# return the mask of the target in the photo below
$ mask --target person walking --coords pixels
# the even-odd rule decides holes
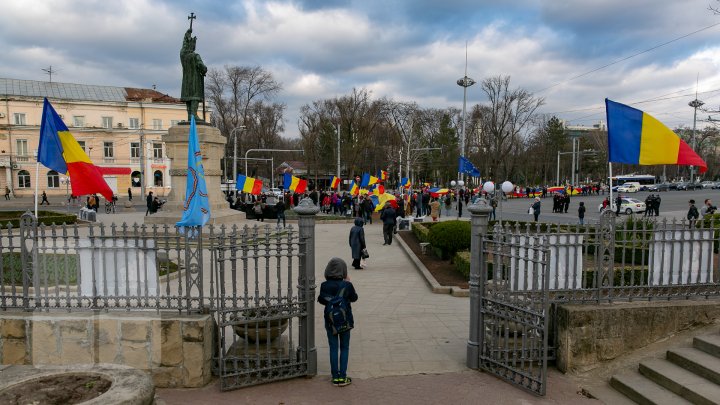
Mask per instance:
[[[151,213],[151,209],[153,201],[153,193],[151,190],[146,197],[146,204],[147,208],[145,216],[149,215]]]
[[[50,205],[48,200],[47,195],[45,191],[43,191],[41,195],[41,200],[40,205],[44,205],[45,204]]]
[[[710,199],[704,199],[704,204],[700,211],[700,213],[703,218],[707,215],[711,215],[714,214],[717,209],[717,207],[712,205],[712,204]]]
[[[567,213],[569,208],[570,202],[570,194],[566,194],[564,198],[564,213]],[[571,194],[572,192],[572,185],[571,187]]]
[[[579,202],[578,215],[579,219],[579,223],[580,225],[584,225],[584,218],[586,209],[584,203],[585,202]]]
[[[496,198],[491,198],[491,202],[490,203],[492,210],[491,214],[490,212],[489,220],[496,220],[496,209],[498,205],[498,202]]]
[[[354,320],[350,303],[358,301],[358,296],[348,275],[346,263],[341,258],[333,257],[328,263],[324,273],[326,281],[321,284],[317,302],[326,306],[337,296],[343,297],[346,302],[347,311],[345,317],[350,328],[334,335],[331,319],[327,316],[324,317],[324,324],[328,338],[330,367],[332,376],[332,384],[339,387],[346,386],[352,383],[352,379],[346,375],[349,357],[350,337],[351,330],[354,326]]]
[[[362,256],[362,252],[366,247],[365,237],[363,228],[364,222],[362,218],[356,217],[354,221],[354,225],[351,229],[349,235],[349,244],[351,249],[352,265],[354,269],[361,269],[360,262]]]
[[[621,209],[622,199],[620,194],[618,192],[618,194],[615,200],[616,207],[616,211],[615,212],[616,216],[619,216]]]
[[[392,207],[389,201],[385,203],[385,207],[383,208],[381,213],[380,218],[383,224],[384,245],[391,245],[395,226],[396,216],[395,211]]]
[[[277,226],[281,225],[279,224],[282,218],[283,228],[287,227],[286,226],[286,221],[285,212],[286,208],[282,198],[279,198],[277,204],[276,202],[275,208],[277,216]]]
[[[655,195],[653,207],[655,216],[659,216],[659,212],[661,200],[661,198],[659,194],[658,194],[656,195]]]
[[[689,221],[689,225],[692,229],[695,225],[696,221],[699,217],[699,213],[697,209],[694,204],[696,200],[692,199],[688,201],[690,205],[687,215],[687,220]]]
[[[129,187],[127,191],[128,193],[128,197],[129,201],[132,201],[132,196],[133,198],[132,191],[131,187]]]
[[[437,198],[433,198],[430,204],[431,210],[431,217],[433,222],[437,222],[440,212],[440,204]]]
[[[536,197],[535,196],[535,200],[531,207],[532,207],[535,222],[539,222],[538,221],[541,209],[541,203],[540,198]]]
[[[256,221],[259,221],[264,222],[263,205],[261,201],[262,200],[256,200],[253,207],[253,211],[255,215],[256,219]]]
[[[11,192],[8,186],[6,186],[5,189],[5,198],[6,200],[10,200],[10,194]]]

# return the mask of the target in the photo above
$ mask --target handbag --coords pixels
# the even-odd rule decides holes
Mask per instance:
[[[361,258],[364,259],[368,259],[370,257],[368,252],[366,248],[365,248],[361,250]]]
[[[531,206],[528,210],[528,214],[533,215],[534,213],[534,211],[532,207]]]

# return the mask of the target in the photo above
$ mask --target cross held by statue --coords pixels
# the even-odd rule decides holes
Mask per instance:
[[[193,20],[197,18],[194,14],[194,12],[191,12],[189,16],[187,17],[190,22],[190,28],[192,31],[192,28]]]

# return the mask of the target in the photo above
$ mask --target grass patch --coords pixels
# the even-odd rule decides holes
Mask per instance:
[[[38,259],[41,284],[47,284],[51,285],[56,283],[61,284],[76,284],[78,279],[79,257],[75,254],[42,254],[38,254]],[[22,285],[23,279],[21,253],[17,252],[5,252],[0,255],[2,259],[3,283],[8,284]],[[31,278],[29,286],[33,286],[33,282]]]
[[[53,224],[73,224],[77,222],[77,216],[74,214],[61,213],[53,211],[38,211],[38,224],[52,225]],[[14,228],[18,228],[20,225],[20,217],[27,211],[4,211],[0,213],[0,225],[4,228],[10,224]]]

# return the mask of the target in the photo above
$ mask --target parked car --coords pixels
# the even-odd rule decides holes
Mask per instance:
[[[660,191],[668,191],[672,188],[670,183],[659,183],[652,185],[648,186],[647,191],[655,192]]]
[[[273,195],[277,198],[281,198],[283,195],[283,191],[279,188],[270,188],[269,191],[269,193]]]
[[[712,187],[712,189],[720,189],[720,181],[716,182],[715,183]]]
[[[714,187],[716,183],[712,181],[704,181],[700,183],[701,188],[704,189],[709,189]]]
[[[692,190],[701,189],[702,187],[699,183],[681,182],[677,184],[677,190]]]
[[[639,183],[631,182],[626,182],[626,183],[618,187],[617,190],[618,192],[627,193],[632,193],[640,191],[640,187]]]
[[[646,204],[639,200],[633,198],[625,197],[621,197],[621,208],[620,212],[625,214],[630,215],[634,213],[640,213],[646,211]],[[616,206],[614,201],[606,208],[615,211]],[[602,203],[598,207],[598,212],[602,212],[603,208]]]

